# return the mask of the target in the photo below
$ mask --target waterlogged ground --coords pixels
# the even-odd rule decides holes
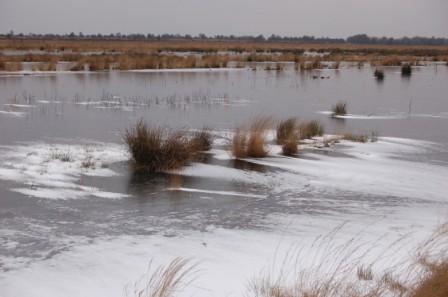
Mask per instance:
[[[379,253],[389,251],[378,268],[407,256],[414,245],[448,217],[448,84],[448,67],[437,64],[415,68],[411,78],[402,78],[398,68],[385,68],[385,82],[374,81],[372,68],[345,67],[341,69],[299,73],[287,64],[284,71],[264,71],[264,64],[258,64],[258,70],[246,69],[143,71],[100,73],[76,73],[0,74],[0,296],[133,296],[133,288],[141,286],[151,260],[154,265],[165,264],[179,255],[199,264],[196,279],[181,295],[190,296],[241,296],[247,289],[248,282],[259,273],[270,269],[289,252],[307,249],[317,237],[342,227],[330,240],[342,243],[354,237],[361,242],[371,243]],[[328,148],[303,143],[298,158],[281,157],[277,146],[270,144],[270,156],[264,159],[234,160],[227,149],[232,129],[258,115],[268,115],[278,119],[294,116],[322,121],[328,134],[377,132],[380,136],[377,142],[363,144],[343,141]],[[133,172],[122,138],[124,130],[141,117],[151,124],[190,130],[208,126],[215,135],[213,149],[197,162],[181,170],[148,176]],[[348,102],[349,115],[333,120],[327,113],[337,101]],[[393,250],[386,247],[402,236],[407,244]],[[312,265],[305,255],[302,262]]]

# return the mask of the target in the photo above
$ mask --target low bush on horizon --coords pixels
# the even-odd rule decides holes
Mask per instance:
[[[338,103],[332,107],[332,115],[335,116],[342,116],[347,114],[347,103],[345,102],[340,102]]]
[[[189,139],[184,132],[178,131],[173,132],[159,127],[152,128],[147,126],[141,119],[134,127],[126,131],[124,138],[135,164],[137,169],[141,169],[150,172],[158,172],[166,170],[177,169],[184,166],[196,156],[198,152],[209,149],[211,145],[211,139],[207,135],[208,132],[204,131],[195,135]]]

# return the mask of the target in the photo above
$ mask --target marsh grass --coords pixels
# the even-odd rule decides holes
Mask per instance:
[[[263,273],[249,283],[247,296],[260,297],[444,297],[448,296],[448,225],[443,225],[425,241],[414,249],[413,256],[408,260],[396,259],[396,253],[409,246],[409,238],[404,236],[384,246],[384,251],[374,251],[375,242],[364,243],[358,235],[340,244],[335,244],[336,235],[342,227],[337,227],[327,235],[318,237],[308,248],[296,252],[289,251],[280,263],[274,263],[274,268]],[[382,268],[373,269],[376,265],[381,266],[387,264]],[[307,264],[302,263],[303,259],[308,259]],[[377,264],[380,260],[385,264]],[[379,240],[385,240],[382,236]]]
[[[332,107],[332,115],[335,116],[343,116],[347,114],[347,103],[345,102],[340,102],[338,103]]]
[[[296,118],[288,118],[288,119],[281,121],[280,122],[277,126],[276,133],[276,143],[280,145],[287,141],[287,140],[291,134],[295,133],[298,127],[298,122]]]
[[[300,138],[303,139],[309,139],[316,136],[322,136],[324,133],[324,127],[320,122],[316,120],[312,120],[312,121],[300,123],[299,126],[299,130]]]
[[[266,136],[267,130],[272,124],[271,118],[267,117],[258,117],[253,120],[250,124],[248,129],[246,128],[242,128],[236,129],[231,143],[232,153],[236,158],[244,158],[248,157],[257,158],[262,158],[267,156],[268,152],[266,149]]]
[[[4,65],[1,65],[3,68],[2,70],[7,71],[11,71],[11,72],[15,71],[19,71],[23,70],[23,67],[21,62],[4,62]]]
[[[282,146],[282,153],[287,156],[292,156],[298,154],[298,146],[300,138],[300,133],[298,125],[298,122],[296,118],[289,118],[289,119],[282,121],[277,125],[276,134],[276,143]]]
[[[368,135],[363,134],[359,134],[345,133],[342,138],[345,140],[354,142],[365,143],[370,141],[370,139]]]
[[[141,119],[133,128],[126,130],[124,137],[126,143],[137,168],[149,172],[157,172],[179,168],[188,164],[199,151],[209,148],[209,139],[205,132],[201,133],[198,137],[193,137],[191,141],[184,132],[178,131],[171,131],[158,127],[153,128],[147,126]]]
[[[129,293],[128,287],[125,291],[125,296],[140,297],[173,297],[192,282],[194,280],[194,276],[196,272],[196,265],[190,263],[187,259],[180,258],[176,258],[165,266],[160,266],[149,274],[145,275],[137,282],[133,285],[132,293]],[[148,269],[149,272],[151,269],[151,262]]]
[[[58,160],[62,162],[71,162],[74,160],[73,155],[69,152],[63,152],[55,150],[51,152],[49,157],[51,161],[52,160]]]
[[[189,142],[190,149],[192,152],[196,152],[207,151],[211,149],[213,141],[213,137],[212,136],[207,128],[203,128],[202,130],[194,132]]]

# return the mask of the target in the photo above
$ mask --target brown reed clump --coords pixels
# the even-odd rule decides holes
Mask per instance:
[[[233,155],[237,158],[247,158],[245,157],[261,158],[266,157],[268,152],[266,149],[266,133],[271,124],[271,119],[267,117],[260,117],[253,120],[248,129],[237,129],[234,134],[232,141],[232,151]]]
[[[309,139],[316,136],[322,136],[324,133],[324,128],[322,124],[318,121],[317,120],[313,120],[308,122],[304,122],[299,125],[300,138],[303,139]]]
[[[338,103],[332,107],[332,115],[335,116],[342,116],[347,114],[347,103],[345,102],[340,102]]]
[[[126,131],[124,138],[135,164],[137,169],[142,169],[149,172],[157,172],[165,170],[176,169],[186,165],[191,159],[195,151],[193,151],[189,141],[183,132],[169,132],[166,130],[158,127],[154,128],[148,127],[141,119],[134,127]]]

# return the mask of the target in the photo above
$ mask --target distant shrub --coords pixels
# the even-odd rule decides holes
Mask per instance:
[[[412,66],[410,64],[406,64],[401,67],[401,72],[402,76],[408,77],[411,76],[412,72]]]
[[[384,72],[385,71],[381,70],[376,69],[374,73],[374,75],[376,79],[381,81],[384,80],[385,74],[384,76]]]

